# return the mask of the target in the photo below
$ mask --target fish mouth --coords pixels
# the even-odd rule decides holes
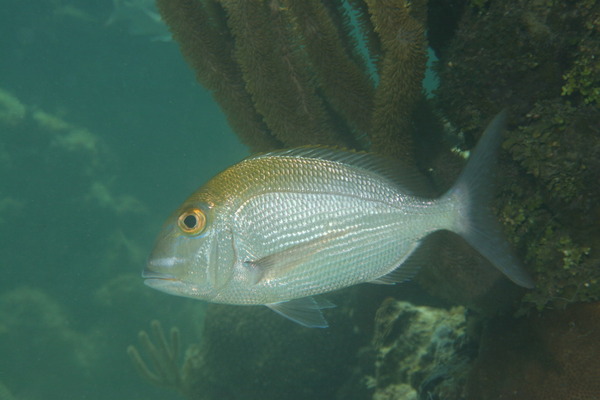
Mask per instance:
[[[147,281],[148,280],[161,280],[174,281],[179,280],[174,276],[172,275],[159,272],[153,271],[147,268],[145,268],[142,273],[142,277]]]
[[[178,294],[182,283],[180,279],[177,278],[173,275],[154,271],[148,268],[145,268],[142,273],[143,281],[145,285],[154,289],[164,292],[168,294]]]
[[[159,272],[155,270],[160,270],[171,269],[178,264],[181,260],[175,257],[166,257],[164,258],[151,258],[148,262],[142,273],[142,277],[146,279],[146,281],[153,280],[175,281],[180,280],[174,275],[163,272]]]

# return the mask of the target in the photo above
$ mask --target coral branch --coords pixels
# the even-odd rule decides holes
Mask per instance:
[[[257,113],[251,96],[245,89],[245,85],[240,68],[232,57],[234,42],[227,29],[225,13],[219,5],[213,1],[179,0],[158,0],[157,4],[164,20],[169,26],[175,40],[179,43],[183,55],[195,71],[197,79],[203,86],[210,90],[228,118],[229,123],[245,144],[253,150],[259,151],[282,146],[279,142],[273,137],[264,123],[261,115]]]
[[[157,0],[160,12],[189,63],[196,71],[199,82],[209,89],[226,114],[233,129],[254,152],[310,144],[321,144],[373,150],[413,162],[411,119],[415,106],[421,99],[421,89],[426,60],[425,19],[425,1],[349,1],[261,0]]]
[[[380,82],[375,95],[373,121],[371,136],[373,143],[372,150],[411,162],[414,157],[414,144],[412,138],[411,116],[415,106],[422,97],[422,82],[424,78],[427,45],[425,35],[425,22],[420,15],[425,14],[420,10],[425,7],[418,1],[411,5],[404,1],[368,0],[369,9],[375,30],[380,35],[384,58],[380,65]],[[414,12],[414,7],[419,12]]]
[[[299,2],[290,2],[290,10],[294,16],[294,22],[302,38],[308,55],[319,77],[319,82],[327,98],[344,119],[350,123],[350,127],[360,132],[365,132],[369,131],[374,89],[374,84],[368,74],[364,60],[357,57],[354,53],[356,44],[348,28],[349,22],[343,20],[344,13],[339,12],[335,14],[330,12],[324,3],[312,1],[303,1]],[[346,45],[345,41],[351,42]]]
[[[291,25],[289,10],[267,1],[249,1],[223,0],[222,3],[228,14],[228,25],[235,39],[235,57],[241,68],[248,92],[252,95],[257,110],[262,114],[267,125],[276,137],[288,146],[296,146],[304,144],[338,144],[341,138],[336,133],[333,123],[324,106],[323,99],[319,96],[309,61],[301,49],[298,38],[290,31]]]
[[[179,335],[179,331],[176,327],[171,328],[169,341],[167,341],[162,327],[159,321],[154,320],[150,323],[155,344],[150,338],[147,332],[141,330],[138,335],[139,341],[147,356],[151,360],[152,370],[147,364],[141,356],[136,347],[132,345],[127,348],[127,353],[131,359],[140,376],[148,380],[152,383],[158,386],[172,388],[178,391],[182,392],[182,381],[180,369],[177,362],[178,361],[180,344]]]

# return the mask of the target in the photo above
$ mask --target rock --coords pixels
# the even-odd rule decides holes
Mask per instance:
[[[369,380],[375,388],[374,399],[392,399],[396,400],[421,399],[442,399],[447,400],[460,399],[463,385],[469,368],[471,342],[466,335],[465,308],[455,307],[448,310],[416,305],[391,299],[385,300],[377,312],[374,337],[372,343],[372,349],[375,355],[375,375]]]
[[[468,379],[467,400],[594,400],[600,398],[600,342],[598,338],[600,334],[600,303],[583,303],[571,305],[564,310],[548,310],[537,316],[515,320],[511,318],[493,320],[484,330],[481,338],[480,351]]]

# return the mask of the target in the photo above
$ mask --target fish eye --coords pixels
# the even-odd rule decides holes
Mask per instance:
[[[182,212],[178,218],[178,226],[183,232],[187,234],[194,235],[199,233],[203,231],[206,225],[206,217],[204,212],[198,208],[193,208]]]

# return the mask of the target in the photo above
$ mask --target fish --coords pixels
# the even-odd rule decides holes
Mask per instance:
[[[532,289],[534,283],[510,248],[490,207],[495,160],[506,123],[506,111],[497,115],[487,127],[453,186],[438,198],[420,196],[411,187],[416,178],[414,173],[400,171],[395,164],[376,154],[316,146],[279,150],[249,157],[219,173],[190,196],[165,222],[142,274],[147,286],[170,294],[230,305],[264,305],[285,317],[307,327],[328,327],[321,310],[333,307],[332,303],[319,295],[362,283],[394,284],[412,278],[420,266],[409,260],[430,233],[442,230],[451,231],[459,235],[517,285]]]

